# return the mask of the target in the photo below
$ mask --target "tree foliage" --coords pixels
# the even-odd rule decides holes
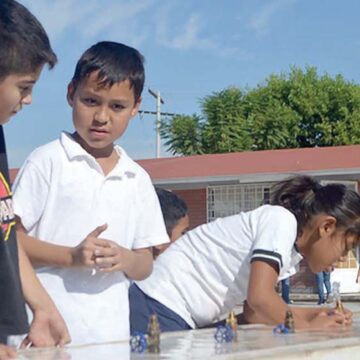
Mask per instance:
[[[208,153],[219,153],[249,150],[257,150],[355,144],[360,143],[360,86],[352,82],[347,81],[340,75],[332,77],[327,74],[319,76],[315,67],[309,67],[304,70],[293,67],[288,74],[270,75],[263,84],[259,84],[256,88],[245,91],[234,87],[229,88],[205,97],[201,101],[201,115],[184,116],[180,115],[162,122],[161,129],[161,136],[165,141],[169,151],[174,154],[189,155]]]

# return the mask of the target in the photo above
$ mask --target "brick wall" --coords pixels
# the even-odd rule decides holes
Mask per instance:
[[[206,222],[207,220],[207,216],[206,211],[207,213],[206,189],[197,189],[193,190],[173,190],[178,195],[187,203],[190,222],[190,228],[193,228]]]

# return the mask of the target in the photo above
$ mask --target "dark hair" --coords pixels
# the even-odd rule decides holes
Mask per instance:
[[[86,78],[93,72],[98,71],[97,78],[100,86],[108,87],[129,79],[131,89],[133,89],[135,100],[136,102],[140,97],[143,89],[145,78],[144,65],[144,57],[135,49],[120,43],[105,41],[101,41],[87,49],[83,54],[77,63],[74,75],[72,81],[74,89]]]
[[[342,184],[332,183],[322,186],[318,181],[311,177],[307,176],[295,176],[275,184],[271,189],[270,204],[283,206],[294,214],[298,223],[298,233],[300,233],[304,227],[313,216],[323,213],[334,217],[337,222],[337,227],[343,228],[347,231],[360,235],[360,197],[358,193],[348,188]]]
[[[13,0],[0,0],[0,81],[11,74],[26,74],[34,72],[41,66],[47,63],[50,69],[56,64],[57,58],[51,47],[47,34],[40,23],[24,6]]]
[[[170,191],[160,188],[155,187],[155,189],[158,196],[163,216],[167,232],[170,237],[172,232],[174,228],[181,218],[185,217],[187,214],[187,206],[185,202],[178,196],[174,193]]]

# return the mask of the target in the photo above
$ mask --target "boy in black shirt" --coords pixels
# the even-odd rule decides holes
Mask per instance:
[[[21,345],[46,346],[62,345],[70,341],[66,326],[55,306],[39,282],[26,256],[21,247],[17,245],[15,230],[15,219],[13,211],[5,144],[2,126],[25,105],[31,104],[32,98],[32,88],[38,79],[45,64],[52,68],[58,59],[52,50],[47,35],[39,22],[25,7],[13,0],[0,0],[0,7],[0,228],[0,343],[6,343],[7,336],[29,333]],[[35,315],[29,330],[24,303],[24,298]],[[13,356],[13,351],[4,345],[0,345],[0,360]]]

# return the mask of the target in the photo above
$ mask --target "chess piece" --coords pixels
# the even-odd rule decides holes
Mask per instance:
[[[334,282],[333,285],[333,294],[336,305],[335,310],[340,312],[343,313],[344,313],[344,307],[341,300],[340,293],[340,283],[338,282]]]
[[[234,334],[229,325],[225,325],[227,326],[218,326],[215,332],[214,337],[217,343],[232,342],[234,338]]]
[[[284,323],[285,328],[287,329],[289,333],[294,333],[295,331],[294,320],[292,312],[289,310],[287,310],[286,313],[286,315]]]
[[[338,311],[342,313],[344,313],[344,307],[342,302],[340,298],[339,297],[336,301],[336,311]]]
[[[236,316],[234,312],[235,311],[231,311],[228,316],[226,320],[226,325],[228,325],[233,333],[233,341],[237,342],[237,327],[238,325]]]
[[[145,334],[144,334],[140,332],[136,332],[131,336],[130,340],[130,344],[131,352],[139,353],[143,353],[146,350],[147,346],[147,342]]]
[[[148,333],[147,344],[148,352],[153,353],[159,353],[160,351],[160,326],[156,314],[152,314],[154,315],[151,315],[148,327]]]

